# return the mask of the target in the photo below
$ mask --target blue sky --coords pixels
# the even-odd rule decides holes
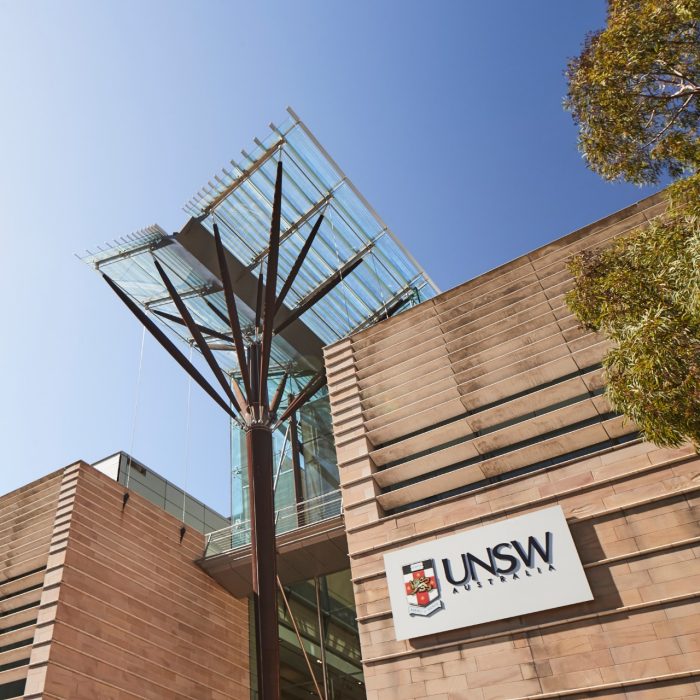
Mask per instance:
[[[440,287],[446,289],[651,194],[652,190],[605,183],[589,171],[577,151],[575,127],[561,106],[566,58],[576,54],[586,32],[604,24],[603,0],[413,2],[409,0],[258,2],[120,0],[109,2],[0,0],[0,302],[2,309],[0,436],[0,494],[81,458],[91,462],[120,449],[131,450],[137,458],[222,511],[229,512],[227,419],[197,388],[193,388],[189,462],[185,464],[187,377],[150,338],[146,340],[136,428],[132,433],[141,328],[95,274],[72,255],[155,222],[174,232],[187,220],[180,206],[208,179],[292,105]]]

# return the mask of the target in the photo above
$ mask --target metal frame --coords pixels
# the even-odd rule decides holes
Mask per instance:
[[[301,194],[311,197],[309,210],[298,210],[294,219],[290,219],[288,231],[283,232],[281,241],[298,236],[301,225],[309,219],[309,214],[325,203],[326,220],[333,226],[332,212],[335,212],[341,227],[353,236],[352,248],[356,251],[367,243],[376,243],[384,236],[404,264],[414,268],[421,280],[418,285],[421,289],[426,286],[430,297],[439,290],[405,248],[294,111],[288,107],[289,119],[279,126],[270,123],[271,135],[263,141],[254,139],[258,151],[252,154],[242,151],[251,168],[265,158],[272,148],[278,147],[293,163],[294,173],[289,181],[298,189],[297,170],[317,191],[317,195]],[[329,307],[323,302],[324,312],[315,309],[305,317],[305,323],[327,343],[337,340],[363,325],[368,316],[373,316],[377,307],[373,299],[369,305],[367,296],[382,296],[380,279],[388,279],[389,297],[408,290],[404,281],[405,270],[394,267],[391,255],[387,257],[382,246],[375,246],[373,264],[381,266],[380,274],[375,270],[379,290],[374,288],[369,271],[360,275],[350,284],[340,283],[342,291],[328,295],[336,316],[344,316],[342,296],[347,294],[352,301],[345,300],[345,307],[350,306],[354,321],[338,335],[338,325],[328,325],[326,312]],[[217,185],[211,191],[207,188],[187,204],[186,211],[198,218],[211,230],[211,217],[219,210],[225,222],[227,214],[220,207],[226,208],[229,198],[220,199],[216,190],[229,192],[232,185],[224,185],[224,179],[217,179]],[[342,197],[338,208],[336,191],[341,188],[350,193],[367,218],[367,226],[358,224],[352,214],[347,218]],[[314,163],[305,160],[305,156],[296,150],[301,143],[307,144],[324,164],[325,174],[314,180]],[[329,265],[328,275],[338,270],[331,255],[317,251],[314,257],[314,276],[318,275],[317,265]],[[267,253],[265,245],[255,244],[251,259],[242,260],[251,271]],[[233,222],[226,229],[237,240],[236,246],[247,244],[245,232]],[[274,173],[268,169],[264,175],[271,189],[260,195],[265,201],[265,207],[270,207]],[[299,295],[295,289],[294,299],[291,306],[296,306],[303,295]],[[354,236],[364,240],[358,249],[355,245]],[[337,267],[348,261],[345,257],[337,260]],[[242,164],[235,167],[242,172],[248,172]],[[209,207],[215,196],[217,203],[215,207]],[[329,245],[326,232],[324,245]],[[371,219],[377,230],[368,224]],[[234,204],[234,211],[242,208]],[[244,226],[250,227],[249,220]],[[288,218],[291,212],[285,211]]]
[[[421,271],[424,278],[436,291],[439,289],[432,279],[428,275],[419,265],[413,256],[395,235],[379,215],[371,204],[366,199],[322,145],[306,125],[292,108],[288,106],[286,111],[302,129],[307,136],[324,156],[335,170],[338,175],[344,180],[353,192],[381,226],[411,262]]]

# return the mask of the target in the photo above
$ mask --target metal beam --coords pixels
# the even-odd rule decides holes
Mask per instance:
[[[274,417],[279,407],[283,394],[285,387],[289,377],[289,373],[285,372],[282,377],[276,391],[270,404],[269,412],[271,417]]]
[[[275,328],[274,333],[277,334],[296,320],[304,313],[313,306],[336,286],[348,275],[362,263],[363,258],[358,256],[366,254],[364,252],[357,255],[332,275],[303,300],[300,304],[293,309],[290,315]]]
[[[283,232],[280,237],[280,245],[298,230],[318,212],[326,206],[333,198],[336,187],[331,192],[320,199],[305,213]],[[269,254],[269,247],[268,247],[255,256],[249,267],[251,270],[264,259]]]
[[[247,409],[247,404],[236,382],[232,382],[233,391],[206,342],[190,313],[159,261],[154,258],[154,264],[194,340],[219,383],[236,411],[242,413]]]
[[[197,328],[203,333],[210,336],[233,344],[234,342],[232,338],[213,329],[203,326],[200,324],[196,324]],[[178,317],[173,314],[156,309],[152,309],[151,312],[163,318],[179,325],[187,326],[187,325],[183,319]]]
[[[184,355],[155,323],[138,306],[109,276],[103,274],[104,279],[122,301],[154,337],[196,382],[237,424],[242,425],[238,416],[213,388],[190,361]]]
[[[221,321],[227,325],[230,325],[229,320],[226,315],[219,310],[212,302],[205,298],[204,301],[211,310]]]
[[[267,404],[267,383],[270,353],[275,311],[276,293],[279,253],[283,166],[281,158],[277,164],[277,170],[269,238],[269,254],[267,258],[267,269],[265,277],[264,302],[262,306],[262,348],[260,368],[260,404]]]
[[[223,287],[224,296],[229,316],[228,322],[232,332],[239,365],[247,398],[248,406],[253,400],[250,383],[249,374],[238,313],[236,301],[225,256],[225,253],[218,226],[214,222],[214,232],[215,244],[220,273],[220,277]]]
[[[317,621],[319,636],[319,641],[324,691],[327,697],[329,691],[328,684],[325,643],[325,622],[321,604],[320,588],[320,584],[318,576],[314,576],[316,604]]]
[[[300,453],[299,446],[298,427],[296,410],[290,414],[289,422],[290,430],[290,438],[295,495],[298,526],[302,527],[306,525],[306,520],[304,510],[302,504],[304,500],[303,486],[301,474]],[[289,403],[293,402],[295,396],[291,395]]]
[[[257,286],[255,310],[255,330],[256,334],[259,332],[261,320],[263,298],[264,294],[264,286],[265,284],[262,263],[261,263],[257,282]]]
[[[255,163],[241,173],[241,174],[230,186],[225,189],[218,195],[207,205],[202,210],[203,214],[208,215],[224,200],[253,175],[256,171],[262,167],[265,163],[286,141],[284,137],[282,137],[262,154]]]
[[[300,393],[293,400],[277,421],[273,427],[274,430],[289,417],[293,412],[297,410],[323,386],[324,386],[327,380],[325,369],[322,369],[311,379]]]
[[[313,227],[312,230],[304,243],[281,289],[276,302],[276,307],[275,311],[278,312],[282,306],[283,302],[293,283],[306,257],[317,234],[324,219],[324,215],[320,214]]]
[[[322,694],[319,686],[311,663],[305,648],[302,637],[299,630],[285,591],[278,577],[277,581],[280,593],[287,611],[305,661],[313,682],[317,694],[320,700],[325,700],[325,696]]]

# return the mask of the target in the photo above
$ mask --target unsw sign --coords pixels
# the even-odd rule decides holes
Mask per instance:
[[[561,507],[557,506],[388,553],[384,556],[394,624],[397,641],[591,600],[593,597]]]

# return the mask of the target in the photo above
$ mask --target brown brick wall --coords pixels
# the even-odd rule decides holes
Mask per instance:
[[[0,672],[0,690],[5,695],[10,684],[22,683],[27,677],[33,642],[37,627],[36,622],[38,615],[61,481],[61,473],[57,472],[10,493],[0,498],[0,667],[9,666],[6,670]]]
[[[572,697],[649,698],[700,697],[700,541],[699,508],[700,460],[691,449],[662,450],[634,438],[635,426],[613,415],[600,391],[604,382],[599,365],[608,343],[578,327],[562,299],[571,282],[565,264],[572,252],[598,245],[645,222],[664,209],[658,195],[480,277],[325,350],[367,689],[370,700],[407,698],[439,700]],[[395,641],[382,558],[388,551],[558,504],[563,508],[594,595],[591,602],[406,641]],[[585,457],[573,451],[601,445]],[[450,497],[452,489],[472,489]]]
[[[203,535],[190,529],[180,543],[180,522],[133,492],[123,509],[123,487],[85,464],[75,469],[74,489],[65,515],[62,543],[56,543],[51,585],[42,598],[44,636],[42,656],[33,659],[26,697],[68,700],[127,698],[175,699],[196,698],[218,700],[249,697],[248,611],[246,603],[233,598],[194,564],[204,549]]]

